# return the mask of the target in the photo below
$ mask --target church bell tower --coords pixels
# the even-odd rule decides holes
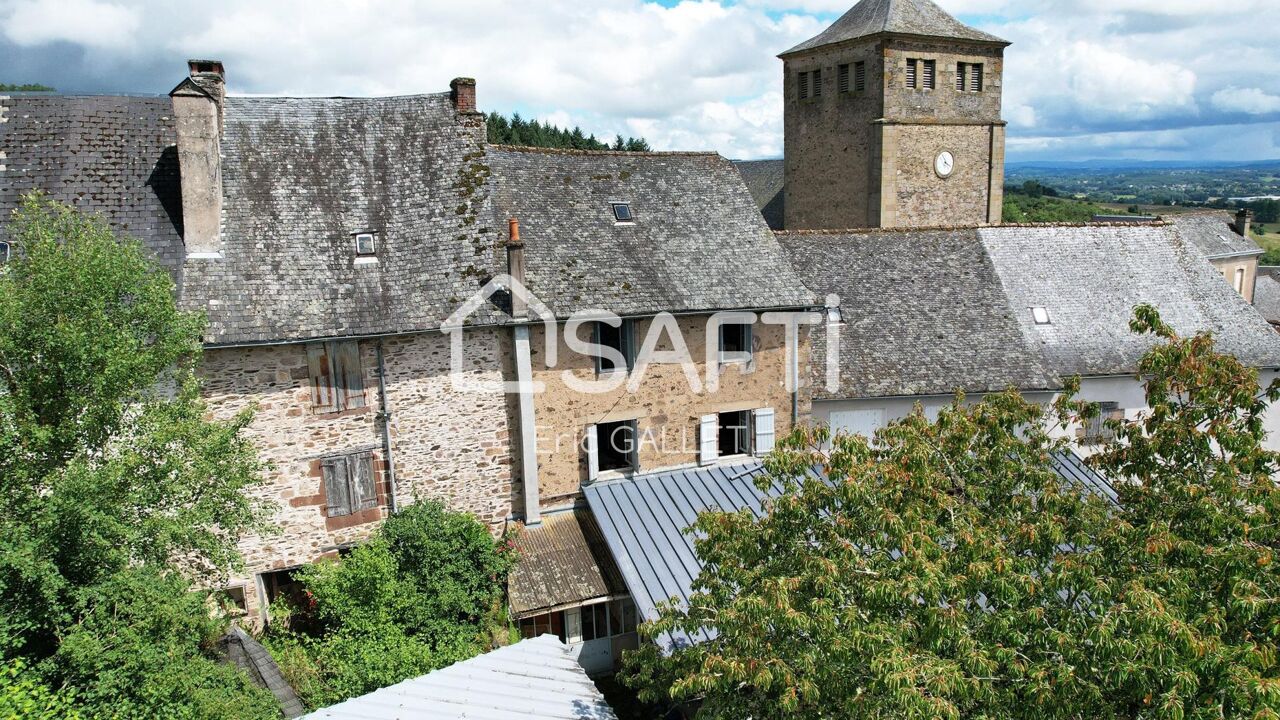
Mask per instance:
[[[1003,56],[1007,41],[964,25],[929,0],[863,0],[823,33],[783,53],[785,108],[785,229],[912,228],[996,224],[1002,219],[1005,123],[1001,118]]]

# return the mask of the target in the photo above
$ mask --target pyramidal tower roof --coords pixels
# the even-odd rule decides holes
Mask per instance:
[[[782,57],[819,47],[886,33],[954,39],[1009,45],[1007,41],[963,24],[930,0],[862,0],[821,34],[782,53]]]

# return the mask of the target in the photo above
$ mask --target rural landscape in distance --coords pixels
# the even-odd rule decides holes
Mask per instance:
[[[554,0],[528,5],[397,0],[193,4],[138,0],[0,0],[0,720],[495,720],[1280,719],[1280,72],[1280,53],[1257,28],[1280,24],[1280,4],[1246,0],[1221,7],[1159,0]]]

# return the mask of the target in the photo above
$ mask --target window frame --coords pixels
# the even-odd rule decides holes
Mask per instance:
[[[610,201],[611,210],[615,221],[615,225],[634,225],[636,221],[634,212],[632,211],[630,201]],[[627,219],[623,219],[619,211],[621,208],[625,213]]]
[[[6,241],[0,241],[0,265],[5,265],[10,262],[12,255],[12,246],[10,242]]]
[[[635,352],[635,324],[632,319],[624,318],[616,329],[619,336],[619,347],[615,348],[623,355],[623,367],[604,368],[605,359],[601,353],[594,356],[596,373],[597,377],[619,373],[629,375],[634,368]],[[602,338],[602,330],[603,326],[614,327],[602,321],[596,321],[592,323],[593,344],[603,346]]]
[[[353,234],[353,238],[355,250],[355,256],[358,258],[373,258],[377,256],[377,244],[376,233],[372,231],[362,231]],[[368,244],[368,249],[362,249],[361,244],[363,238],[367,238]]]
[[[753,341],[754,326],[750,323],[723,323],[718,326],[718,356],[720,364],[748,364],[754,360]],[[742,340],[743,350],[726,351],[726,330],[729,326],[742,328]]]
[[[754,452],[754,430],[753,426],[754,414],[752,410],[736,410],[717,413],[717,458],[721,459],[745,457],[751,457]],[[736,436],[735,449],[739,452],[726,452],[724,439],[726,432],[731,432]],[[726,416],[740,416],[744,423],[738,425],[725,425]]]
[[[589,481],[594,481],[603,476],[620,476],[639,472],[639,460],[638,455],[639,437],[638,418],[601,422],[589,425],[586,432],[587,438],[586,449]],[[617,429],[627,427],[630,433],[630,447],[625,451],[626,465],[605,467],[602,462],[601,447]],[[605,428],[614,428],[606,433]]]
[[[1094,446],[1103,444],[1115,438],[1115,430],[1106,426],[1106,422],[1111,419],[1122,419],[1124,411],[1117,402],[1108,401],[1093,403],[1099,406],[1099,413],[1094,417],[1084,420],[1083,425],[1080,431],[1079,442],[1081,446]]]

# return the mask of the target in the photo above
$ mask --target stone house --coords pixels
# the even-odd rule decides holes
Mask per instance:
[[[1233,215],[1225,211],[1211,211],[1173,214],[1168,218],[1182,238],[1199,248],[1210,262],[1236,291],[1250,303],[1254,303],[1260,258],[1265,252],[1253,240],[1250,234],[1252,219],[1250,210],[1242,209]]]

